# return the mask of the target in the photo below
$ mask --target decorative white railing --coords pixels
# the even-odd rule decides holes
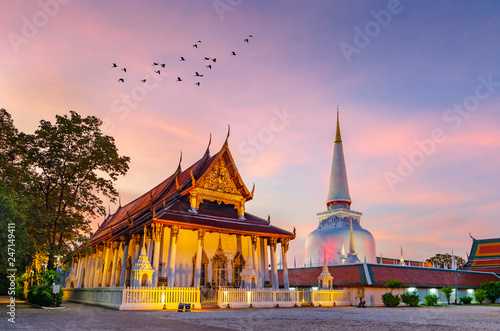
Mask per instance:
[[[311,290],[311,303],[315,306],[321,305],[322,306],[330,306],[334,305],[336,306],[351,305],[349,291],[341,290]]]
[[[217,303],[220,308],[235,307],[270,307],[281,306],[279,307],[287,306],[291,307],[296,306],[300,306],[299,297],[299,292],[293,290],[281,289],[277,290],[266,288],[260,289],[218,288],[218,298]]]
[[[135,309],[139,308],[152,309],[174,309],[178,307],[179,303],[191,304],[196,308],[200,308],[200,290],[193,287],[128,287],[123,289],[122,305],[121,305],[120,309]]]

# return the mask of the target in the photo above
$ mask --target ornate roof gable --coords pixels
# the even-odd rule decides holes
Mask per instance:
[[[220,151],[215,155],[208,166],[201,173],[197,179],[191,171],[191,178],[192,186],[183,193],[189,196],[192,212],[197,212],[201,203],[205,200],[213,202],[229,204],[234,206],[238,213],[240,219],[244,219],[245,202],[253,198],[253,190],[250,192],[246,187],[237,169],[228,147],[227,139]]]

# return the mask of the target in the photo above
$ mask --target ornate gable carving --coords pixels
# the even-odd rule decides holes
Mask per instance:
[[[200,187],[204,189],[225,193],[241,195],[240,194],[234,182],[231,178],[230,172],[227,170],[226,164],[221,157],[214,166],[210,173],[203,180],[200,184]]]
[[[201,203],[205,200],[213,202],[222,203],[233,205],[236,210],[240,219],[244,219],[244,209],[247,198],[241,190],[245,190],[237,171],[227,151],[224,151],[211,167],[209,171],[203,175],[200,179],[195,180],[192,173],[193,189],[189,192],[189,196],[192,212],[197,212]]]

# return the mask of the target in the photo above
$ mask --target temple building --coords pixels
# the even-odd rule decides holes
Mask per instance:
[[[464,267],[464,270],[476,271],[491,272],[495,273],[500,276],[500,238],[481,239],[476,239],[471,236],[473,241],[470,253],[468,256],[468,260]]]
[[[337,111],[337,123],[330,179],[329,191],[326,203],[327,207],[326,211],[318,213],[319,223],[318,228],[308,235],[305,245],[305,257],[304,262],[305,266],[322,266],[325,258],[328,264],[349,264],[363,262],[376,263],[375,240],[371,233],[361,227],[360,221],[362,213],[350,209],[352,201],[349,192],[348,183],[339,122],[339,115]]]
[[[227,138],[219,152],[211,156],[208,147],[201,158],[185,170],[181,170],[181,160],[174,173],[155,187],[107,217],[92,237],[87,247],[79,248],[74,258],[70,274],[66,281],[67,297],[75,301],[86,302],[95,301],[96,295],[91,300],[86,293],[103,293],[95,290],[106,289],[110,293],[110,299],[103,299],[101,304],[121,309],[136,309],[139,303],[150,304],[152,299],[129,299],[146,292],[131,292],[132,289],[163,288],[173,289],[187,288],[198,297],[192,300],[198,304],[208,297],[217,297],[216,289],[223,287],[257,289],[265,287],[278,289],[277,262],[277,253],[285,262],[290,240],[295,239],[295,230],[290,232],[271,225],[270,219],[264,219],[246,212],[246,203],[253,199],[255,186],[250,191],[241,178],[228,146]],[[148,309],[161,307],[158,299]],[[112,295],[123,298],[113,300]],[[163,302],[167,292],[162,292]],[[178,297],[184,302],[191,301]],[[77,289],[89,289],[86,292]]]

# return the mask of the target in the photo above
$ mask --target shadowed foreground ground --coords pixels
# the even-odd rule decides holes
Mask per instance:
[[[285,308],[263,309],[214,309],[185,313],[180,313],[173,311],[156,311],[142,312],[120,311],[72,303],[63,303],[68,308],[59,310],[43,310],[19,302],[16,306],[16,324],[8,322],[6,300],[0,300],[0,329],[43,330],[169,330],[244,330],[353,330],[357,329],[392,330],[500,330],[500,306],[473,306],[425,307],[411,308],[407,307],[393,308],[378,307],[361,309],[355,308]]]

